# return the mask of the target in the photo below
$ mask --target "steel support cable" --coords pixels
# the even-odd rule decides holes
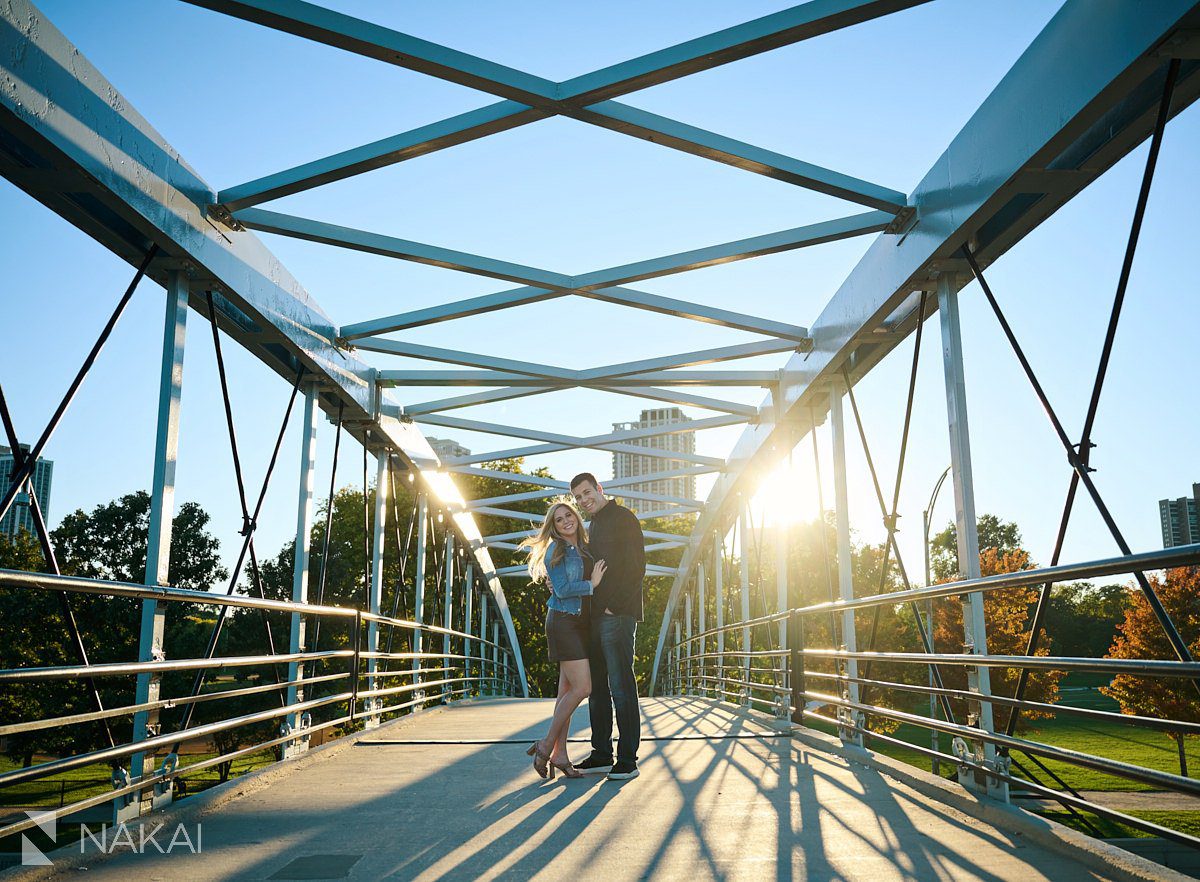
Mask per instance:
[[[248,552],[252,543],[254,530],[264,502],[304,373],[302,365],[298,371],[263,479],[253,512],[247,522],[247,528],[226,593],[228,597],[233,594]],[[203,658],[210,659],[214,656],[227,617],[228,607],[223,605],[219,611],[208,641]],[[227,387],[219,345],[219,335],[214,335],[217,342],[218,364],[222,390],[228,406]],[[207,672],[202,669],[197,671],[190,695],[198,695],[204,684]],[[186,709],[180,725],[180,731],[189,728],[196,705],[191,703]],[[213,319],[215,332],[215,312],[210,309],[210,315]],[[177,752],[180,741],[176,741],[172,752]]]
[[[210,289],[206,294],[212,336],[225,417],[243,522],[242,535],[248,540],[252,582],[256,592],[261,599],[266,599],[252,534],[257,526],[256,521],[251,519],[247,502],[244,479],[228,387],[213,295]],[[267,612],[260,609],[259,614],[265,630],[269,654],[277,655]],[[277,684],[282,685],[283,681],[276,666],[271,666]],[[281,704],[286,704],[286,694],[280,691]],[[303,374],[302,368],[297,376],[296,390]],[[292,407],[289,402],[288,414]]]
[[[50,419],[25,459],[23,467],[15,464],[9,486],[0,500],[0,519],[6,515],[25,481],[31,477],[44,448],[54,433],[94,363],[107,341],[158,251],[158,245],[152,245],[145,255],[134,276]]]
[[[329,554],[335,499],[336,476],[343,424],[344,403],[339,400],[331,469],[329,491],[322,543],[321,562],[319,573],[316,605],[323,605],[327,578]],[[312,645],[313,651],[318,647],[319,641],[321,620],[319,617],[314,625]]]
[[[847,377],[846,386],[853,413],[882,515],[887,518],[887,509],[874,466],[864,428],[852,388]],[[915,601],[909,601],[908,606],[913,615],[925,653],[933,654],[931,623],[928,632],[922,619],[920,611]],[[896,562],[906,590],[911,590],[911,585],[898,548],[896,547]],[[942,695],[940,702],[949,722],[954,722],[956,718],[949,700]],[[935,663],[930,663],[929,667],[938,687],[943,689],[944,683],[939,666]],[[886,550],[896,546],[894,530],[889,530],[885,552],[883,573],[886,573],[888,558]],[[907,409],[911,414],[912,400],[911,391]],[[864,672],[870,669],[864,664]]]
[[[1108,365],[1148,196],[1154,173],[1178,68],[1178,60],[1173,60],[1169,67],[1162,101],[1140,191],[1125,258],[1085,423],[1085,432],[1078,447],[1072,444],[1016,337],[969,248],[962,249],[1007,339],[1066,452],[1074,473],[1068,499],[1073,503],[1075,485],[1082,483],[1122,554],[1129,555],[1133,552],[1090,476],[1089,455],[1091,444],[1090,434]],[[1179,660],[1189,662],[1193,660],[1191,653],[1143,571],[1134,571],[1133,575]],[[1040,596],[1031,638],[1038,636],[1042,625],[1037,619],[1038,610],[1044,619],[1046,604]],[[1071,511],[1067,508],[1060,523],[1060,531],[1064,532]],[[1192,687],[1200,694],[1200,680],[1191,678]],[[1028,675],[1019,677],[1018,686],[1027,685]],[[1048,583],[1043,589],[1043,596],[1050,590]],[[1061,550],[1061,542],[1056,542],[1056,552]]]
[[[886,584],[890,553],[895,543],[894,535],[897,531],[898,505],[906,457],[923,335],[927,292],[921,291],[917,314],[917,323],[899,455],[892,504],[890,511],[885,507],[881,490],[868,449],[864,428],[861,421],[848,377],[846,377],[847,387],[854,409],[857,426],[867,457],[888,538],[884,550],[877,593],[883,593]],[[868,650],[873,648],[876,640],[882,607],[876,607],[873,612],[871,629],[868,640]],[[904,574],[904,568],[897,545],[896,550],[897,565]],[[931,619],[928,626],[932,634],[933,624]],[[908,585],[906,573],[904,584]],[[913,609],[915,615],[917,608],[914,604]]]
[[[29,490],[30,512],[45,561],[54,575],[61,575],[61,570],[43,516],[36,490],[31,486]],[[87,650],[77,622],[68,591],[56,592],[60,613],[66,625],[76,654],[82,666],[90,666]],[[24,463],[25,454],[20,445],[3,390],[0,384],[0,419],[3,423],[6,436],[14,458],[14,470],[19,470]],[[105,709],[94,678],[88,677],[86,681],[90,700],[95,713],[104,713]],[[116,743],[106,718],[102,722],[105,735],[111,747],[115,747]]]

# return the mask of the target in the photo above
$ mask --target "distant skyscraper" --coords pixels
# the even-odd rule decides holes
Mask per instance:
[[[1181,497],[1175,500],[1165,499],[1159,501],[1161,527],[1164,547],[1171,547],[1190,544],[1200,543],[1200,482],[1192,485],[1193,495],[1190,497]]]
[[[39,458],[31,478],[21,490],[12,506],[0,521],[0,534],[7,536],[14,536],[22,529],[34,534],[34,523],[30,508],[29,490],[31,485],[37,496],[43,516],[48,522],[53,468],[53,462]],[[11,448],[0,445],[0,494],[8,490],[15,467],[15,459]],[[27,455],[30,449],[28,445],[22,444],[21,448]]]
[[[447,459],[468,456],[473,452],[462,445],[450,439],[443,439],[432,437],[426,437],[428,441],[441,461],[445,462]]]
[[[613,473],[615,479],[630,478],[683,468],[693,464],[686,461],[619,452],[613,454]],[[695,499],[695,476],[689,476],[661,479],[628,485],[629,490],[657,495]],[[679,408],[663,408],[642,411],[640,421],[613,424],[614,432],[692,422]],[[686,430],[669,434],[626,442],[634,445],[687,454],[695,453],[695,430]],[[628,506],[638,514],[664,508],[664,504],[646,500],[628,499]],[[618,488],[613,495],[620,497],[622,492]]]

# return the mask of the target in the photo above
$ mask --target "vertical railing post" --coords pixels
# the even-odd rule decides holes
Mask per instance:
[[[704,563],[702,559],[697,565],[697,633],[702,634],[706,629],[706,568]],[[706,651],[706,638],[700,637],[697,647],[693,647],[693,654],[699,655],[696,666],[696,680],[695,684],[698,695],[707,695],[707,688],[703,679],[706,670],[707,660],[702,657]]]
[[[739,513],[738,548],[740,583],[741,621],[747,622],[751,619],[750,606],[750,595],[749,562],[750,550],[748,536],[750,528],[749,502],[747,499],[742,505]],[[751,681],[752,658],[748,655],[742,655],[742,680],[747,684]],[[742,630],[741,651],[745,653],[751,652],[751,628],[747,625]],[[742,687],[742,704],[749,706],[751,694],[749,684]]]
[[[376,456],[376,472],[375,495],[369,610],[374,615],[379,615],[381,610],[384,561],[384,541],[388,500],[388,476],[387,472],[390,456],[387,450],[380,450]],[[367,629],[367,651],[370,655],[367,660],[368,692],[373,693],[377,687],[378,680],[376,676],[379,668],[379,660],[374,656],[379,646],[378,622],[370,620]],[[382,703],[371,695],[364,704],[365,728],[375,728],[381,723],[381,716],[378,709]]]
[[[784,622],[787,634],[789,684],[791,695],[790,705],[791,709],[790,719],[794,724],[804,725],[803,715],[806,702],[806,676],[804,652],[804,619],[798,612],[792,612]]]
[[[488,632],[487,628],[489,599],[486,592],[480,591],[480,600],[479,631],[480,639],[479,654],[480,658],[479,667],[480,682],[479,687],[481,695],[492,695],[492,686],[488,673],[488,664],[489,648],[486,642]]]
[[[443,627],[449,631],[452,627],[453,620],[452,609],[454,590],[454,535],[450,527],[446,529],[443,618]],[[452,651],[451,638],[449,634],[443,634],[443,674],[440,679],[447,680],[452,678],[451,670],[451,657]],[[443,702],[449,702],[452,696],[453,684],[445,684],[442,690]]]
[[[293,603],[304,604],[308,602],[309,565],[313,520],[317,430],[320,411],[318,405],[318,388],[315,384],[307,386],[305,393],[303,422],[301,432],[300,468],[291,599]],[[297,738],[282,745],[284,758],[298,755],[308,750],[308,736],[302,734],[308,715],[291,713],[284,724],[287,733],[297,733]],[[288,666],[287,706],[291,707],[305,700],[302,682],[305,669],[303,662],[293,661]],[[292,612],[290,618],[289,652],[293,654],[307,651],[307,620],[300,612]]]
[[[179,425],[189,288],[185,272],[174,270],[168,274],[160,376],[160,382],[144,583],[151,586],[167,585],[174,510],[175,473],[178,454]],[[165,609],[154,599],[145,599],[142,604],[139,643],[139,660],[145,662],[165,659]],[[116,803],[117,821],[146,813],[171,801],[173,790],[171,781],[138,792],[127,807]],[[139,742],[159,733],[159,714],[157,710],[138,711],[134,716],[132,741]],[[136,681],[135,702],[141,704],[157,701],[160,697],[161,679],[159,675],[139,674]],[[154,771],[155,753],[146,750],[131,756],[131,779],[135,781]]]
[[[693,661],[694,649],[692,644],[693,626],[693,604],[692,595],[689,591],[685,596],[685,634],[686,642],[684,646],[686,660],[685,665],[686,674],[685,676],[684,693],[689,695],[693,693]]]
[[[725,564],[724,545],[724,536],[715,536],[714,541],[714,591],[716,628],[718,629],[716,636],[716,653],[717,657],[716,676],[717,700],[722,701],[727,700],[725,685],[725,633],[723,629],[725,622],[724,575]]]
[[[980,565],[967,408],[957,281],[952,274],[942,273],[937,281],[953,485],[955,502],[959,578],[979,578]],[[986,619],[982,592],[973,592],[961,596],[964,630],[964,652],[970,654],[987,654]],[[980,774],[963,766],[959,766],[959,783],[978,789],[985,787],[988,795],[1008,801],[1008,783],[990,777],[980,780]],[[984,700],[969,702],[968,724],[990,733],[995,731],[991,702]],[[967,666],[968,689],[984,697],[991,696],[989,669],[980,667]],[[996,748],[991,742],[976,741],[973,746],[974,760],[990,768],[997,768]]]
[[[464,587],[464,620],[463,631],[468,634],[473,635],[474,631],[473,610],[474,588],[474,564],[468,563],[465,568]],[[473,641],[469,638],[464,640],[464,676],[469,678],[471,674],[472,663],[471,658],[474,653]],[[467,683],[467,688],[471,689],[471,684]]]
[[[676,617],[674,624],[674,643],[675,641],[673,675],[674,685],[673,694],[678,695],[682,693],[681,682],[682,649],[681,640],[681,624]]]
[[[843,600],[853,600],[853,565],[850,534],[845,440],[846,436],[843,406],[845,383],[840,377],[831,382],[830,415],[833,455],[839,596]],[[862,712],[840,707],[837,715],[844,725],[838,730],[842,740],[861,747],[863,743],[861,730],[864,720]],[[851,658],[838,665],[839,671],[845,679],[841,680],[841,697],[856,704],[860,701],[859,684],[851,681],[858,679],[858,659]],[[844,610],[842,614],[842,649],[852,653],[857,652],[855,614],[853,610]]]
[[[418,626],[424,624],[424,604],[426,576],[426,556],[428,540],[428,494],[422,489],[418,492],[417,509],[417,538],[414,583],[414,607],[413,620]],[[418,627],[413,631],[412,648],[414,655],[412,662],[413,685],[418,686],[422,681],[421,670],[423,661],[420,657],[424,643],[422,630]],[[421,690],[413,690],[414,710],[420,709],[424,694]]]

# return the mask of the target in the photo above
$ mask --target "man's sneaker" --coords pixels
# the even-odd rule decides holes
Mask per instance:
[[[581,762],[574,764],[576,769],[586,774],[603,773],[613,766],[613,759],[599,756],[594,752]]]
[[[607,778],[610,780],[626,780],[635,778],[639,775],[639,771],[635,762],[631,762],[622,760],[617,762],[608,773]]]

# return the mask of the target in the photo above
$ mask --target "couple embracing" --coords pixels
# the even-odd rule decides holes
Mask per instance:
[[[550,508],[537,535],[527,540],[529,578],[550,588],[546,625],[549,660],[559,663],[559,689],[549,733],[527,750],[540,777],[553,777],[555,768],[571,779],[587,773],[607,773],[608,779],[627,780],[638,776],[637,755],[640,742],[640,715],[633,667],[636,627],[642,616],[642,585],[645,573],[644,538],[636,515],[609,497],[591,473],[583,473],[572,479],[570,490],[578,509],[569,502],[558,502]],[[571,716],[586,697],[589,703],[592,753],[577,765],[571,762],[566,747]],[[614,759],[612,740],[614,708],[619,737]],[[585,528],[580,510],[590,519],[590,534]]]

